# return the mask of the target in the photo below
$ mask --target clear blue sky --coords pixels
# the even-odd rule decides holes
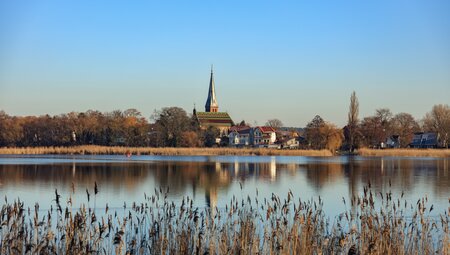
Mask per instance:
[[[394,113],[409,112],[419,119],[437,103],[450,103],[450,1],[392,1],[121,1],[5,1],[0,1],[0,108],[13,115],[28,115],[55,114],[92,109],[107,111],[118,109],[137,108],[148,118],[155,109],[167,106],[180,106],[190,112],[194,104],[202,111],[207,95],[210,64],[214,64],[217,94],[220,110],[228,111],[236,122],[244,119],[253,124],[263,124],[268,119],[277,117],[290,126],[303,126],[317,114],[339,125],[345,124],[350,94],[355,89],[360,101],[360,116],[372,115],[376,108],[389,107]]]

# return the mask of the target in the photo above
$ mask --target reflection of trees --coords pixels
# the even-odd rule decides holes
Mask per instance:
[[[324,186],[330,183],[333,183],[343,178],[343,168],[342,164],[338,163],[320,163],[314,162],[303,165],[306,169],[306,176],[309,181],[313,187],[320,190]]]
[[[132,189],[136,188],[136,183],[140,180],[145,179],[148,173],[148,165],[127,163],[119,164],[102,164],[98,163],[92,164],[78,164],[29,165],[0,165],[0,179],[5,186],[34,185],[61,184],[70,188],[72,183],[83,186],[93,186],[95,181],[96,182],[107,187],[116,188],[125,185],[128,189]]]
[[[313,161],[302,164],[297,163],[279,164],[274,160],[267,162],[219,162],[213,161],[193,162],[164,161],[145,163],[132,162],[116,163],[85,163],[42,165],[0,165],[0,181],[2,186],[11,186],[15,188],[22,186],[56,185],[70,188],[72,182],[77,186],[93,187],[94,182],[98,182],[102,190],[110,191],[124,187],[132,192],[146,183],[148,179],[153,179],[156,187],[170,188],[170,194],[184,195],[187,190],[192,190],[195,196],[196,192],[204,193],[207,203],[213,207],[220,198],[221,190],[227,190],[233,181],[238,181],[244,183],[250,179],[266,181],[279,181],[282,174],[294,175],[299,172],[305,175],[311,186],[318,190],[328,185],[334,185],[339,182],[348,184],[349,197],[356,195],[361,188],[368,185],[369,180],[376,192],[389,190],[389,180],[392,185],[391,190],[397,192],[410,191],[415,187],[418,177],[428,185],[433,187],[435,193],[444,196],[450,192],[449,159],[433,159],[429,160],[398,158],[373,158],[363,159],[357,158],[349,158],[347,163]]]
[[[437,168],[436,175],[434,179],[436,180],[434,185],[433,186],[435,190],[436,193],[442,195],[448,195],[450,192],[450,172],[449,174],[450,163],[448,159],[442,159],[444,160],[439,160],[437,163]]]
[[[433,186],[437,194],[448,194],[450,189],[450,183],[449,164],[448,159],[436,159],[428,160],[401,158],[384,159],[382,158],[372,158],[361,160],[358,158],[349,158],[348,162],[343,164],[326,162],[313,162],[302,165],[306,168],[306,176],[309,182],[318,190],[327,185],[338,182],[342,179],[347,179],[349,193],[349,197],[355,196],[361,187],[366,186],[370,183],[377,192],[390,190],[400,192],[404,191],[407,192],[414,189],[418,176],[424,177],[423,179],[429,186]],[[388,188],[390,182],[392,187]]]
[[[450,177],[448,173],[448,159],[437,159],[428,160],[400,158],[375,158],[377,159],[355,160],[351,160],[345,167],[345,175],[349,180],[349,187],[351,195],[355,194],[357,188],[363,186],[367,186],[370,182],[372,186],[377,192],[390,190],[399,192],[406,191],[404,192],[412,191],[417,183],[417,176],[421,176],[428,185],[434,187],[436,193],[441,194],[448,194],[450,187]],[[388,186],[390,182],[391,187]]]

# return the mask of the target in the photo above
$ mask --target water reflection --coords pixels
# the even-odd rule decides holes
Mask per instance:
[[[400,193],[404,190],[413,200],[426,195],[442,209],[447,208],[450,191],[449,159],[370,158],[329,158],[325,160],[297,157],[269,157],[263,160],[256,160],[240,157],[222,157],[213,159],[207,157],[203,160],[185,161],[173,160],[108,162],[86,162],[31,164],[0,164],[0,193],[10,197],[19,196],[31,205],[44,199],[48,200],[54,189],[61,190],[67,197],[73,184],[79,190],[92,189],[95,181],[100,187],[99,204],[121,204],[125,201],[140,201],[144,192],[150,193],[156,188],[170,188],[170,199],[179,200],[184,196],[193,196],[198,206],[222,206],[229,201],[230,196],[238,194],[253,194],[256,188],[262,189],[265,196],[275,192],[282,195],[289,189],[300,196],[313,197],[320,196],[329,200],[331,210],[337,206],[336,200],[340,201],[342,197],[349,198],[361,192],[362,188],[370,183],[376,192],[385,192],[390,189],[394,192]],[[83,201],[81,194],[79,199]]]

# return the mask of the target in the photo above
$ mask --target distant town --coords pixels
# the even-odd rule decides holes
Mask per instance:
[[[236,121],[226,112],[219,111],[219,106],[215,90],[214,72],[211,67],[210,81],[204,111],[198,111],[195,106],[191,114],[179,107],[166,107],[154,112],[151,122],[147,121],[137,109],[119,110],[104,113],[93,110],[85,112],[74,112],[53,116],[11,116],[0,110],[0,147],[72,146],[81,145],[124,146],[141,147],[218,147],[296,149],[329,150],[333,152],[340,151],[352,152],[359,148],[373,148],[377,149],[394,148],[449,148],[450,106],[441,104],[435,105],[422,119],[416,120],[410,113],[400,113],[394,114],[387,108],[376,109],[374,115],[359,118],[359,103],[355,91],[350,96],[347,126],[339,127],[317,115],[304,127],[285,127],[280,119],[270,119],[262,126],[252,126],[244,120]]]

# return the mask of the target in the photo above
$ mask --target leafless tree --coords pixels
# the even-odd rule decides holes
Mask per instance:
[[[399,135],[400,142],[400,146],[403,147],[407,147],[410,142],[411,142],[415,132],[421,131],[420,130],[420,128],[418,124],[412,115],[408,113],[397,113],[391,120],[391,133],[394,135]]]
[[[384,127],[388,127],[390,121],[393,115],[389,108],[381,108],[379,109],[377,109],[375,115],[379,120],[382,126]]]
[[[392,112],[387,108],[381,108],[376,110],[375,117],[377,118],[381,128],[382,134],[381,139],[377,142],[382,143],[380,142],[385,142],[387,138],[391,133],[392,132],[391,127],[391,120],[393,116]]]
[[[320,133],[320,128],[321,128],[325,125],[325,121],[318,115],[316,115],[307,125],[305,129],[305,137],[308,143],[308,146],[313,149],[324,149],[326,145],[326,143]]]
[[[177,147],[181,145],[182,133],[190,129],[190,120],[185,110],[181,108],[177,107],[166,107],[157,112],[155,117],[157,126],[159,127],[159,131],[162,135],[165,145],[171,147]]]
[[[267,126],[273,127],[273,128],[277,129],[282,127],[283,125],[282,121],[278,119],[274,118],[276,119],[270,119],[264,124]]]
[[[350,152],[353,152],[356,146],[356,139],[358,131],[357,132],[358,125],[359,119],[358,121],[359,109],[359,103],[354,90],[350,98],[350,103],[348,115],[347,131],[348,133],[347,141],[349,148]]]
[[[424,130],[428,131],[432,131],[438,133],[442,146],[447,147],[449,146],[450,126],[450,109],[449,105],[438,104],[440,105],[434,105],[431,111],[424,116],[423,122],[423,126]]]
[[[384,133],[383,128],[381,125],[380,119],[375,116],[370,116],[368,117],[364,117],[360,124],[359,129],[361,133],[361,145],[365,147],[376,147],[380,146],[380,143],[385,140],[385,131]]]

